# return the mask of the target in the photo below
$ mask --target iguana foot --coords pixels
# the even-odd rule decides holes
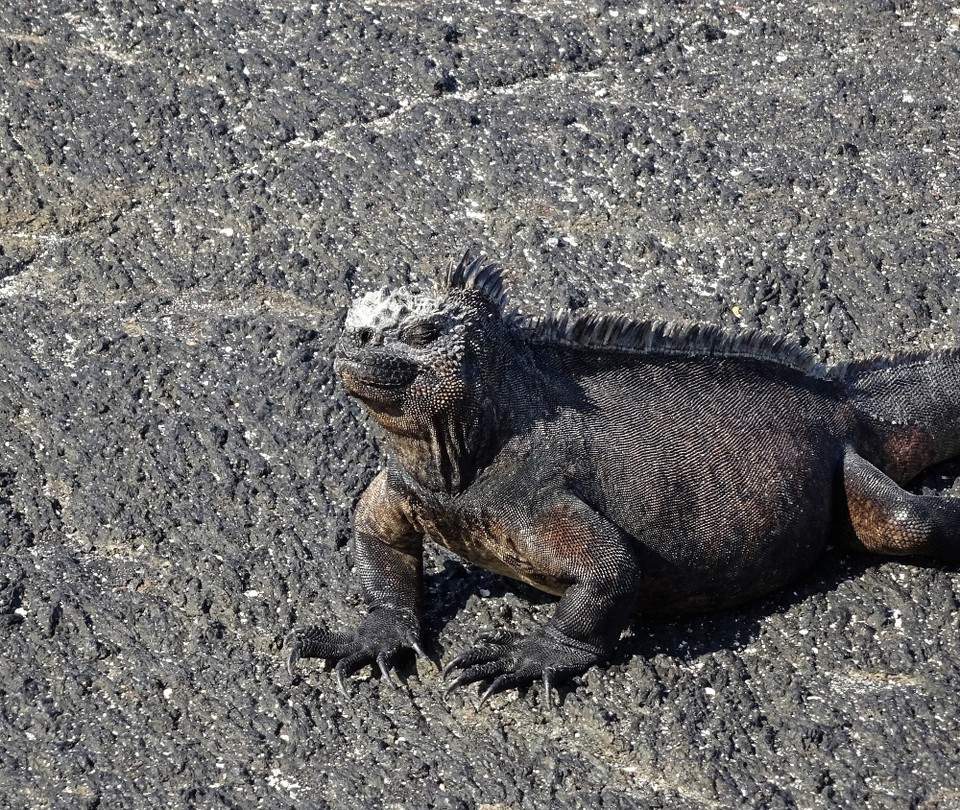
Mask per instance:
[[[445,695],[461,686],[478,681],[493,680],[479,700],[478,711],[493,694],[539,679],[543,680],[547,709],[552,708],[552,687],[555,682],[565,680],[586,670],[604,656],[601,649],[572,638],[550,627],[546,627],[527,637],[509,631],[497,630],[479,636],[477,645],[454,658],[443,670],[444,678],[455,669],[462,670],[448,686]]]
[[[402,612],[381,609],[372,611],[355,631],[343,633],[336,633],[317,626],[294,629],[287,637],[285,645],[290,650],[287,661],[288,672],[293,678],[296,665],[301,658],[321,658],[337,660],[335,674],[340,692],[347,695],[344,679],[365,665],[376,663],[385,681],[392,686],[396,686],[389,670],[395,656],[404,649],[412,649],[421,657],[428,658],[419,642],[419,633],[416,623]]]

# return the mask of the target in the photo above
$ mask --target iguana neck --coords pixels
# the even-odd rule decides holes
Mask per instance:
[[[422,433],[416,436],[391,434],[389,438],[396,460],[407,474],[421,486],[435,493],[456,494],[466,489],[493,455],[499,420],[492,402],[484,401],[468,413],[436,415],[429,425],[425,425]]]
[[[535,403],[543,400],[543,380],[523,343],[505,340],[496,350],[486,353],[488,362],[464,368],[459,391],[448,394],[444,408],[432,408],[436,400],[421,401],[415,396],[390,412],[371,409],[371,413],[385,430],[396,461],[409,478],[431,492],[452,495],[466,490],[498,451],[504,438],[521,433]]]

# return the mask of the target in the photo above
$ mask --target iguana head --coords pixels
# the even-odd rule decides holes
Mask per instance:
[[[411,287],[368,293],[354,302],[347,315],[334,366],[349,394],[357,398],[386,430],[402,464],[412,476],[430,488],[455,491],[467,485],[488,441],[495,417],[496,388],[509,342],[501,313],[502,285],[497,267],[466,256],[438,288]]]

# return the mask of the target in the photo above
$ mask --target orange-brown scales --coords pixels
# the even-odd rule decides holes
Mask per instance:
[[[387,680],[392,659],[403,648],[421,649],[420,605],[423,539],[429,538],[477,564],[561,596],[552,620],[526,637],[497,630],[447,664],[457,674],[450,688],[479,680],[491,681],[483,697],[538,678],[545,682],[548,703],[551,682],[582,672],[611,653],[627,623],[637,614],[702,610],[732,605],[778,588],[811,567],[832,535],[882,554],[925,554],[960,560],[960,501],[915,495],[900,487],[925,468],[960,454],[960,354],[957,350],[879,358],[828,368],[788,339],[751,331],[733,332],[702,324],[635,321],[623,316],[571,315],[526,318],[507,311],[499,268],[465,256],[437,288],[371,293],[357,300],[347,316],[335,366],[344,385],[386,432],[392,451],[385,469],[369,484],[355,515],[355,562],[371,610],[355,631],[340,635],[312,626],[291,632],[289,667],[305,656],[337,659],[337,681],[365,664],[377,663]]]

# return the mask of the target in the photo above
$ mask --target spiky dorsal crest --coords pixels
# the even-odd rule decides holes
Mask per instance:
[[[498,307],[509,325],[522,333],[528,342],[543,344],[555,344],[596,350],[656,355],[740,357],[772,362],[791,367],[815,377],[834,376],[813,354],[791,338],[753,329],[728,329],[701,322],[637,320],[621,314],[574,313],[565,310],[540,316],[529,316],[507,310],[502,271],[497,263],[488,263],[483,255],[474,256],[469,249],[456,265],[448,270],[443,285],[446,290],[467,289],[477,290]]]
[[[870,357],[841,362],[830,368],[830,377],[841,380],[852,380],[868,376],[875,373],[880,373],[892,368],[902,368],[906,366],[936,362],[960,360],[960,347],[939,348],[941,349],[920,350],[898,353],[877,355]]]
[[[622,314],[605,314],[561,312],[555,315],[528,319],[523,326],[531,342],[550,343],[601,350],[645,354],[661,354],[692,357],[699,355],[741,357],[780,363],[818,377],[826,376],[827,371],[814,354],[801,346],[791,338],[751,329],[732,330],[697,322],[635,320]]]
[[[456,289],[475,290],[481,293],[503,313],[506,301],[501,266],[495,263],[488,262],[482,254],[474,257],[468,249],[457,264],[449,269],[446,275],[443,286],[450,290]]]

